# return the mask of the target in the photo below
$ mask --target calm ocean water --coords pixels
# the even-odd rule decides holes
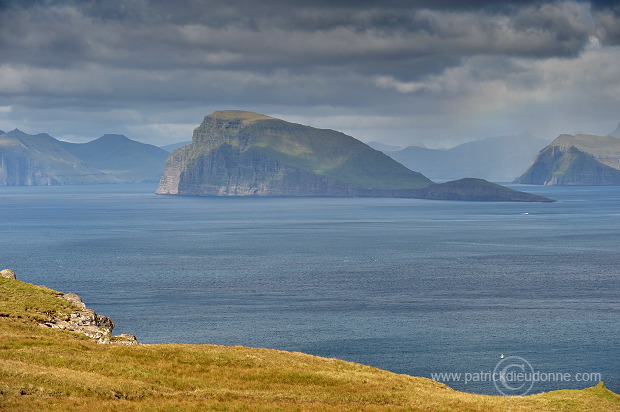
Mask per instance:
[[[461,381],[445,383],[462,391],[498,394],[493,381],[463,382],[466,373],[492,372],[503,354],[525,358],[537,372],[570,374],[570,382],[535,382],[530,393],[555,389],[591,387],[596,381],[575,381],[582,373],[600,373],[609,388],[620,393],[620,187],[521,187],[559,200],[552,204],[448,202],[404,199],[270,198],[203,198],[156,196],[152,185],[106,185],[94,186],[0,188],[0,266],[14,269],[21,280],[79,294],[90,308],[116,321],[115,333],[134,333],[142,343],[178,342],[252,346],[290,350],[360,362],[400,373],[430,377],[435,373],[462,373]]]

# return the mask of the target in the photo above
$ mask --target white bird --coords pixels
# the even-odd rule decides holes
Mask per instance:
[[[504,357],[504,354],[501,354],[500,357],[500,359],[504,359],[505,355]]]

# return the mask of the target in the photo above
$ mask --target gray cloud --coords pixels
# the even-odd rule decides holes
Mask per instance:
[[[18,7],[5,10],[2,27],[3,53],[9,62],[64,67],[85,62],[107,65],[160,69],[197,67],[202,68],[246,68],[251,64],[255,70],[268,70],[278,67],[313,70],[324,66],[363,70],[377,70],[380,62],[386,61],[415,66],[415,61],[430,56],[489,54],[545,56],[574,55],[580,51],[597,30],[589,4],[568,2],[544,4],[511,10],[508,14],[479,10],[463,11],[428,9],[293,7],[265,7],[264,2],[222,2],[225,6],[203,2],[185,1],[186,9],[176,2],[110,1],[103,2],[60,2],[28,8]],[[612,31],[617,18],[603,13],[600,18],[607,26],[606,33]],[[443,59],[448,65],[453,60]]]
[[[438,146],[494,134],[508,134],[529,130],[535,133],[554,133],[564,124],[564,133],[579,125],[602,129],[619,121],[618,101],[608,82],[619,82],[617,64],[611,64],[620,46],[620,9],[614,2],[536,1],[385,1],[334,1],[298,2],[281,0],[257,1],[142,0],[6,1],[0,2],[0,106],[13,108],[0,113],[0,129],[33,127],[60,137],[84,133],[96,136],[108,132],[134,132],[130,137],[161,144],[185,132],[209,110],[237,108],[284,115],[317,126],[337,128],[364,139],[381,138],[402,144],[416,141]],[[548,115],[538,116],[532,107],[543,113],[562,109],[550,128]],[[580,100],[595,105],[588,113],[579,109]]]

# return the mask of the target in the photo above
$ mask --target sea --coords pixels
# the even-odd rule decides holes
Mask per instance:
[[[140,342],[240,345],[300,352],[361,363],[402,374],[432,378],[460,391],[499,395],[522,395],[560,389],[589,387],[604,379],[606,386],[620,394],[620,187],[513,186],[522,190],[556,199],[555,203],[503,203],[374,198],[260,198],[156,196],[154,184],[0,188],[0,267],[13,269],[20,280],[78,294],[90,308],[115,320],[115,333],[134,333]]]

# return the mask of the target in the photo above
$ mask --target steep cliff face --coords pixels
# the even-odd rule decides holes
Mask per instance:
[[[179,194],[179,187],[181,174],[185,169],[187,165],[189,156],[192,150],[190,146],[184,146],[173,151],[168,158],[166,162],[165,168],[156,191],[157,194]]]
[[[515,183],[545,185],[620,185],[620,139],[610,136],[576,135],[562,135],[540,152],[526,172],[514,181]]]
[[[304,170],[287,165],[282,162],[255,149],[243,150],[238,150],[228,144],[224,144],[217,149],[192,158],[186,169],[180,174],[178,187],[179,193],[189,193],[197,195],[248,196],[310,196],[315,195],[348,196],[354,195],[354,185],[340,182],[327,176]]]
[[[252,196],[354,196],[364,191],[381,190],[415,189],[429,186],[432,182],[419,173],[411,171],[382,153],[349,136],[330,130],[323,130],[291,123],[251,112],[223,111],[206,116],[203,122],[194,132],[192,145],[175,150],[169,158],[157,192],[163,194]]]

